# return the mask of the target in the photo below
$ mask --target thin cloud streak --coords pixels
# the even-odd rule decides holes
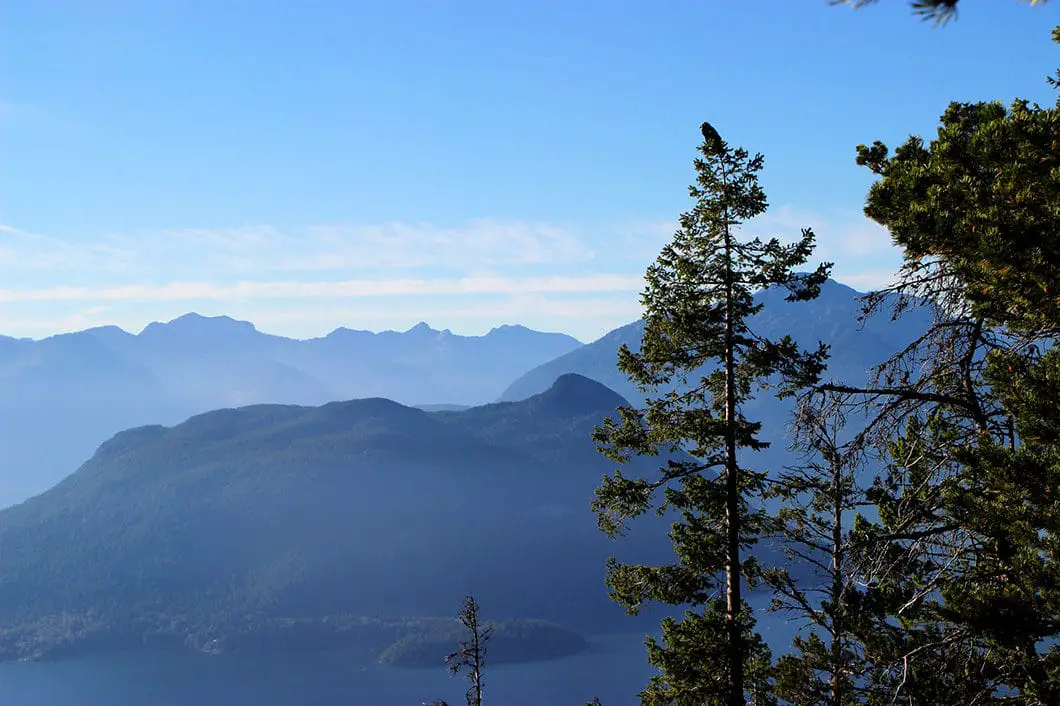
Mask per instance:
[[[192,228],[161,230],[138,234],[114,234],[78,242],[0,224],[0,274],[22,275],[30,271],[76,273],[77,277],[96,275],[144,281],[259,279],[269,275],[342,271],[377,276],[394,272],[443,271],[461,276],[483,271],[510,271],[517,268],[582,267],[594,262],[597,270],[642,271],[670,239],[677,224],[662,220],[631,221],[595,233],[551,224],[476,218],[456,227],[396,222],[373,225],[342,224],[318,225],[286,230],[267,225],[232,228]],[[898,254],[886,230],[857,212],[819,214],[781,205],[743,226],[747,234],[793,240],[805,226],[818,233],[817,258],[847,262]]]
[[[175,282],[159,285],[127,285],[111,287],[78,287],[64,286],[41,289],[0,289],[0,302],[85,301],[162,301],[282,298],[286,299],[436,295],[508,294],[529,293],[575,293],[639,291],[643,285],[642,277],[611,274],[593,274],[579,277],[543,277],[529,278],[473,277],[450,279],[389,279],[301,282],[297,281],[217,283],[205,282]]]
[[[458,227],[394,222],[376,225],[333,224],[283,230],[269,225],[222,228],[169,229],[135,234],[113,234],[78,242],[0,224],[0,267],[37,270],[74,271],[92,270],[113,273],[178,276],[196,273],[248,275],[252,273],[440,269],[474,270],[486,268],[584,264],[597,257],[586,238],[575,230],[549,224],[476,218]]]
[[[776,236],[782,240],[792,241],[799,236],[803,228],[810,228],[817,235],[817,246],[814,256],[818,258],[843,260],[898,253],[888,231],[859,212],[849,211],[837,211],[825,214],[784,205],[770,210],[746,224],[746,229],[751,233],[759,234],[763,239]]]

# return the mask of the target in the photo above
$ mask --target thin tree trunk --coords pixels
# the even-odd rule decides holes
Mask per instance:
[[[473,619],[474,623],[473,628],[473,670],[472,681],[474,692],[474,701],[473,706],[482,706],[482,659],[478,615],[476,609]]]
[[[842,686],[841,677],[843,666],[843,648],[842,635],[845,628],[842,612],[842,601],[843,580],[842,571],[843,559],[842,532],[842,504],[844,497],[842,481],[842,465],[837,453],[832,452],[830,460],[832,467],[832,497],[833,507],[832,530],[832,572],[831,601],[832,607],[831,626],[832,630],[831,653],[831,696],[832,706],[842,706]]]
[[[725,363],[726,459],[727,591],[727,623],[730,644],[729,659],[730,690],[729,699],[730,706],[744,706],[744,649],[739,614],[741,606],[740,526],[739,507],[739,485],[736,444],[735,336],[734,332],[732,252],[732,243],[728,222],[725,226],[726,284]]]

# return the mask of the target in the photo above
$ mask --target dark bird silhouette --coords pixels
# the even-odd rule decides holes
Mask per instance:
[[[709,122],[703,122],[701,126],[701,131],[705,141],[705,146],[708,152],[712,154],[716,154],[722,150],[722,140],[716,129]]]

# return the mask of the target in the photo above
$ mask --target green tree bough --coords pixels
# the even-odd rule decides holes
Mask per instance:
[[[925,20],[930,20],[937,24],[943,24],[956,17],[958,7],[960,0],[909,0],[910,5],[915,13]],[[878,0],[831,0],[831,4],[844,4],[858,8],[878,2]],[[1048,0],[1022,0],[1030,5],[1043,5]]]
[[[950,104],[930,145],[913,136],[892,154],[882,143],[858,147],[858,161],[881,177],[870,191],[865,214],[888,228],[906,259],[895,286],[867,298],[870,314],[890,296],[899,307],[927,305],[935,312],[935,326],[911,347],[881,367],[876,385],[862,389],[832,383],[824,389],[858,395],[871,403],[888,464],[869,494],[878,509],[879,522],[860,522],[853,536],[876,622],[870,642],[882,669],[872,678],[895,698],[910,704],[1018,703],[1028,705],[1060,704],[1060,565],[1060,509],[1055,490],[1060,480],[1060,298],[1060,186],[1060,110],[1017,101],[1007,108],[999,103]]]

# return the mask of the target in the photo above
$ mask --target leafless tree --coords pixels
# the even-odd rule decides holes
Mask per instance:
[[[467,668],[467,676],[470,686],[466,694],[466,706],[482,706],[483,692],[484,688],[483,671],[485,664],[486,645],[494,631],[491,625],[483,626],[480,620],[480,608],[473,596],[467,595],[464,599],[458,619],[468,632],[468,638],[460,643],[459,649],[447,655],[445,660],[451,674],[456,674]]]

